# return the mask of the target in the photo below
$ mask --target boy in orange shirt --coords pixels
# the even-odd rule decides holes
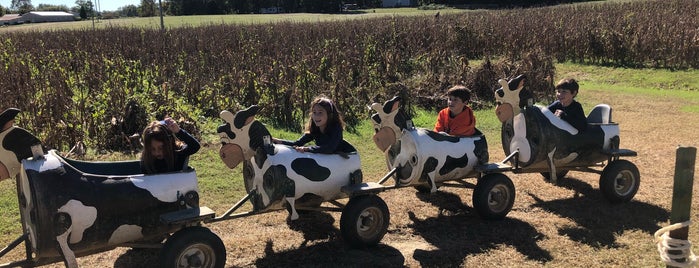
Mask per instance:
[[[475,132],[475,126],[476,120],[472,110],[467,104],[470,99],[470,91],[464,86],[457,85],[451,88],[447,91],[448,101],[448,107],[440,111],[434,129],[437,132],[443,132],[453,136],[472,136]]]

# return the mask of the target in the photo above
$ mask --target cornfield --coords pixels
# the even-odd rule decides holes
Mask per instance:
[[[528,86],[542,99],[551,98],[555,60],[628,67],[645,67],[678,69],[699,67],[699,27],[697,21],[698,0],[679,0],[675,1],[642,1],[565,5],[541,8],[467,12],[442,16],[390,17],[317,23],[282,23],[247,25],[215,25],[175,28],[166,30],[127,28],[90,29],[38,32],[17,32],[6,34],[0,44],[0,108],[17,107],[24,111],[18,116],[22,126],[39,135],[49,148],[65,149],[80,141],[104,150],[135,150],[130,137],[144,128],[149,119],[161,118],[166,115],[194,123],[214,117],[223,109],[234,111],[254,104],[261,105],[264,120],[275,126],[298,131],[305,119],[308,106],[315,96],[324,95],[336,100],[350,128],[369,116],[366,104],[387,99],[393,95],[403,95],[415,106],[431,109],[443,107],[442,94],[452,85],[463,84],[472,89],[476,106],[491,106],[498,79],[523,74],[529,75]],[[472,60],[480,60],[477,66],[470,66]]]

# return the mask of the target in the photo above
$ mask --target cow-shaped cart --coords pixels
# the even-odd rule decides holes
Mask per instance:
[[[619,125],[611,121],[611,106],[604,104],[599,104],[592,109],[587,118],[588,125],[586,131],[580,132],[571,125],[553,114],[547,107],[535,105],[531,93],[524,88],[525,77],[521,75],[509,81],[499,79],[500,88],[496,90],[495,95],[497,104],[496,115],[502,123],[502,143],[506,158],[502,163],[509,162],[512,166],[511,170],[516,173],[540,173],[548,180],[555,182],[566,175],[570,170],[600,173],[599,187],[605,198],[614,203],[630,201],[638,190],[640,183],[639,171],[633,163],[618,158],[625,156],[636,156],[637,152],[626,149],[620,149]],[[604,167],[601,171],[594,168]]]
[[[161,247],[160,262],[163,267],[224,267],[226,257],[225,248],[220,238],[208,229],[200,225],[202,221],[213,218],[214,212],[206,207],[200,207],[196,174],[191,168],[178,172],[153,175],[143,175],[138,161],[98,162],[81,161],[65,158],[52,149],[45,153],[40,140],[26,130],[13,125],[13,120],[19,110],[10,108],[0,115],[0,179],[16,178],[19,205],[23,234],[0,252],[0,257],[24,242],[27,259],[2,265],[3,267],[38,266],[62,261],[68,267],[77,267],[76,257],[102,252],[118,247]]]
[[[508,214],[514,204],[515,196],[515,190],[512,181],[505,175],[501,173],[502,168],[496,164],[488,163],[489,158],[487,142],[485,136],[478,130],[474,135],[466,137],[456,137],[426,129],[413,127],[411,120],[401,107],[401,100],[398,96],[382,104],[374,103],[370,106],[376,113],[371,117],[376,132],[373,139],[378,148],[385,153],[389,174],[377,183],[384,184],[392,175],[396,182],[388,188],[395,188],[411,186],[423,192],[436,192],[438,187],[448,185],[473,188],[474,192],[472,198],[473,206],[480,216],[487,219],[502,219]],[[476,177],[477,181],[475,185],[465,180]],[[449,181],[458,181],[458,184],[448,184]]]
[[[218,221],[255,214],[270,212],[286,208],[289,212],[291,221],[300,218],[297,211],[310,210],[341,211],[340,229],[344,240],[351,246],[363,247],[376,245],[386,233],[389,221],[389,213],[385,202],[374,193],[384,189],[370,183],[362,183],[362,175],[359,155],[356,151],[331,154],[302,153],[289,146],[271,143],[271,135],[265,126],[254,118],[260,108],[255,105],[234,114],[228,111],[222,111],[219,116],[226,122],[217,129],[222,144],[220,156],[224,163],[232,169],[243,163],[244,184],[248,194],[224,214],[212,221]],[[248,200],[253,204],[253,211],[233,214]],[[336,200],[350,198],[344,205]],[[320,206],[327,201],[332,207]]]

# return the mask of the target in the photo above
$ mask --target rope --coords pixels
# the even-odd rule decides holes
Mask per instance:
[[[697,267],[697,258],[691,250],[691,241],[679,239],[669,237],[669,232],[675,230],[688,227],[691,223],[691,221],[684,221],[686,222],[677,223],[664,227],[655,232],[654,236],[657,245],[657,249],[660,254],[661,259],[665,262],[666,265],[677,267]],[[678,259],[685,259],[681,262],[676,261]],[[671,253],[668,251],[674,251],[680,253]]]

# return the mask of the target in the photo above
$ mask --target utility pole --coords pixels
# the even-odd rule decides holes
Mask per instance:
[[[163,11],[162,8],[162,2],[163,1],[159,0],[159,7],[160,17],[161,29],[163,32],[165,28],[164,27]]]

